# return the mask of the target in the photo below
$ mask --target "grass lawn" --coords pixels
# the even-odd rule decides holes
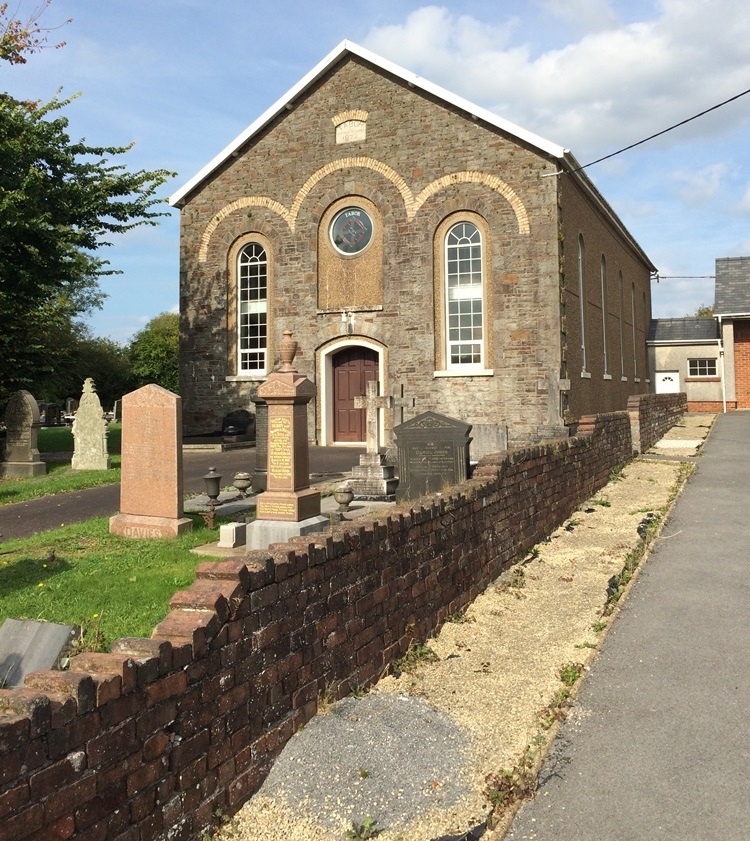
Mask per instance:
[[[96,486],[119,483],[121,477],[120,466],[121,424],[110,424],[108,428],[108,447],[111,457],[112,470],[104,471],[73,471],[68,463],[49,462],[47,474],[26,479],[0,479],[0,505],[24,501],[50,495],[80,490]],[[38,435],[38,448],[41,453],[72,453],[74,444],[71,427],[40,428]]]
[[[192,532],[174,539],[135,540],[109,534],[107,517],[39,534],[34,537],[0,544],[0,624],[7,618],[44,620],[67,624],[80,624],[88,630],[89,642],[99,642],[98,648],[105,651],[112,640],[123,636],[150,637],[153,629],[167,613],[169,601],[174,592],[192,584],[196,567],[208,558],[190,553],[191,548],[218,539],[218,531],[209,531],[196,515]]]

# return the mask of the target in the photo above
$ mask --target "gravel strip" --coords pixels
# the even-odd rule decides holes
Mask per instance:
[[[398,678],[386,677],[363,699],[347,698],[310,722],[284,749],[262,789],[221,832],[220,838],[247,841],[344,841],[353,821],[360,826],[367,816],[377,821],[380,841],[440,841],[501,838],[502,829],[484,831],[488,808],[483,792],[487,775],[515,765],[528,746],[550,738],[551,731],[540,730],[540,714],[561,687],[560,668],[573,662],[586,669],[601,641],[600,622],[610,580],[638,541],[638,527],[650,512],[660,512],[677,480],[680,463],[640,459],[628,464],[619,479],[611,482],[545,542],[480,596],[457,622],[447,623],[429,646],[439,659]],[[688,415],[684,435],[704,438],[713,415]]]

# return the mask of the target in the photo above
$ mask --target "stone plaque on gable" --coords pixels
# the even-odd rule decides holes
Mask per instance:
[[[150,384],[122,397],[122,468],[120,513],[110,519],[110,532],[128,537],[144,538],[155,537],[173,537],[192,528],[192,520],[183,517],[182,430],[181,397],[155,384]]]
[[[438,492],[467,479],[469,471],[469,452],[471,425],[430,410],[393,428],[398,452],[399,482],[396,494],[397,501],[418,497],[425,494]]]
[[[107,470],[111,467],[107,447],[107,427],[99,397],[96,392],[93,379],[87,378],[84,383],[83,391],[78,410],[73,421],[72,430],[74,441],[74,453],[71,464],[72,470]]]
[[[41,425],[38,405],[34,397],[27,391],[21,390],[11,394],[5,413],[6,436],[3,449],[3,459],[0,463],[0,476],[18,478],[25,478],[46,473],[46,464],[41,461],[37,443],[38,430]]]

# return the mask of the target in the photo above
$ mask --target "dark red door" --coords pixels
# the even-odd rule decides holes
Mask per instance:
[[[361,442],[365,441],[366,421],[365,410],[354,408],[354,397],[365,395],[367,382],[378,379],[378,354],[369,348],[361,347],[350,347],[334,355],[332,360],[333,378],[334,442]]]

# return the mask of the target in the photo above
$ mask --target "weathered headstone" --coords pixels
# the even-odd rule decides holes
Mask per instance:
[[[72,432],[74,440],[74,453],[71,464],[72,470],[108,470],[110,466],[110,460],[107,449],[107,425],[103,415],[102,407],[92,378],[87,378],[84,383],[82,395],[72,428]]]
[[[328,525],[328,519],[320,515],[320,492],[309,485],[309,448],[307,436],[307,405],[316,393],[314,384],[306,377],[299,374],[292,364],[297,348],[290,331],[286,331],[278,347],[283,364],[258,387],[258,396],[266,401],[268,438],[267,455],[267,490],[257,497],[255,520],[248,529],[247,544],[249,548],[265,548],[273,542],[279,542],[294,536],[320,530]]]
[[[352,468],[352,479],[347,484],[356,497],[377,498],[389,498],[394,494],[398,481],[394,476],[394,467],[384,464],[385,460],[379,449],[379,410],[392,408],[393,398],[386,396],[379,396],[379,382],[375,380],[366,383],[366,395],[362,397],[354,397],[355,408],[364,408],[366,412],[366,453],[359,456],[359,465]]]
[[[138,538],[173,537],[192,529],[192,520],[183,517],[182,428],[181,397],[155,384],[150,384],[122,397],[122,468],[120,513],[110,519],[110,533]]]
[[[25,675],[35,670],[60,668],[62,659],[81,631],[75,626],[29,620],[20,620],[7,618],[0,628],[0,688],[22,687]]]
[[[469,472],[469,452],[471,425],[435,412],[429,411],[409,420],[394,429],[398,451],[399,481],[396,497],[398,501],[440,491],[449,486],[466,480]]]
[[[3,449],[3,459],[0,463],[0,477],[24,478],[44,474],[47,469],[46,464],[41,461],[37,443],[38,430],[41,426],[39,409],[36,400],[29,392],[22,390],[11,394],[5,413],[6,436]]]

